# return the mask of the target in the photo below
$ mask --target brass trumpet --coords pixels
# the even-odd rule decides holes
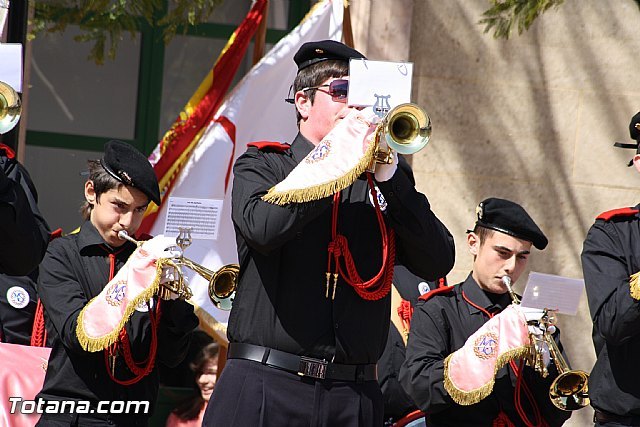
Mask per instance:
[[[549,359],[553,360],[559,374],[552,383],[549,390],[549,396],[552,403],[561,410],[570,411],[580,409],[590,404],[590,399],[588,393],[588,382],[589,376],[586,372],[579,370],[571,370],[558,347],[550,331],[555,330],[555,317],[552,311],[545,309],[542,317],[537,326],[543,331],[542,338],[530,333],[531,344],[530,348],[531,353],[526,362],[531,366],[544,378],[548,375],[548,363],[545,359],[545,354],[548,350]],[[511,278],[503,275],[502,280],[510,295],[514,304],[520,304],[520,300],[513,290],[511,284]]]
[[[430,140],[432,131],[431,121],[428,115],[422,108],[415,104],[411,103],[405,103],[396,106],[386,114],[376,129],[378,145],[379,147],[382,136],[390,150],[378,149],[375,154],[375,161],[378,163],[391,163],[393,160],[393,150],[401,154],[413,154],[425,147]]]
[[[192,270],[209,282],[208,287],[209,298],[216,307],[222,310],[230,310],[234,299],[239,277],[239,273],[240,269],[238,264],[227,264],[215,271],[209,269],[181,255],[171,261],[177,266],[176,271],[177,279],[166,283],[163,283],[158,295],[160,298],[169,299],[171,292],[177,294],[180,299],[190,299],[193,295],[191,290],[188,285],[183,273],[180,267],[186,267]],[[190,230],[181,228],[179,236],[176,238],[176,242],[183,252],[192,243]],[[129,236],[127,232],[123,230],[118,233],[118,237],[133,242],[140,247],[144,242],[138,241]]]
[[[16,126],[21,114],[21,101],[16,91],[10,86],[0,80],[0,134],[6,133]]]

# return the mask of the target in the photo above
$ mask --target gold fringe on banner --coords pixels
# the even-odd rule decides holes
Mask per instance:
[[[640,300],[640,271],[630,276],[630,294],[632,298],[636,300]]]
[[[454,353],[450,354],[444,361],[444,387],[453,400],[458,404],[464,406],[472,405],[479,402],[491,394],[495,381],[495,376],[500,369],[512,360],[518,359],[526,356],[530,351],[528,346],[523,346],[508,351],[498,356],[495,365],[493,379],[486,384],[472,391],[465,391],[458,388],[454,385],[449,376],[449,362]],[[473,376],[473,373],[468,374]]]
[[[306,188],[296,189],[281,191],[276,190],[276,186],[272,187],[262,198],[264,201],[282,206],[292,203],[300,203],[313,201],[328,197],[346,188],[356,181],[360,175],[366,171],[372,163],[377,145],[377,140],[380,135],[377,134],[367,148],[363,156],[356,166],[347,172],[342,176],[332,181]]]
[[[101,297],[99,295],[91,300],[81,311],[77,319],[76,335],[83,349],[89,352],[95,352],[103,350],[117,341],[120,332],[135,310],[138,305],[151,299],[159,290],[162,271],[165,266],[169,266],[178,267],[169,259],[160,258],[156,262],[156,275],[152,284],[127,304],[124,315],[120,320],[118,326],[108,334],[97,338],[91,337],[85,332],[83,320],[85,312],[88,306],[95,299]]]

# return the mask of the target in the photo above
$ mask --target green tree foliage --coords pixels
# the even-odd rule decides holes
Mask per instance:
[[[187,25],[195,25],[206,21],[213,11],[224,0],[171,0],[171,7],[167,7],[165,0],[42,0],[35,3],[34,19],[31,23],[30,40],[41,32],[62,32],[70,25],[77,25],[80,29],[80,34],[74,37],[76,41],[93,43],[89,58],[99,64],[104,63],[105,55],[113,61],[120,40],[128,33],[133,37],[136,31],[146,24],[162,30],[164,43],[168,43],[179,30],[186,31]]]
[[[486,33],[492,30],[494,38],[501,38],[508,39],[514,26],[518,28],[518,34],[522,34],[523,31],[527,30],[537,17],[552,7],[558,8],[565,0],[490,0],[492,7],[485,11],[482,19],[478,22],[485,25],[484,32]],[[640,9],[640,0],[633,0],[638,6]]]

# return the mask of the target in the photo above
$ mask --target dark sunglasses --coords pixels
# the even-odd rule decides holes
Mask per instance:
[[[327,84],[311,87],[307,87],[300,90],[304,92],[310,90],[319,90],[323,92],[327,93],[331,96],[333,101],[341,102],[346,100],[348,93],[349,81],[345,79],[337,79]],[[329,87],[327,91],[322,90],[320,89],[325,87]]]

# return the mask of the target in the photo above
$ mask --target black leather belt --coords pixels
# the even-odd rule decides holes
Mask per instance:
[[[352,365],[332,363],[325,360],[296,355],[274,349],[251,344],[237,343],[230,343],[227,356],[230,359],[243,359],[258,362],[262,364],[295,373],[302,376],[320,379],[325,379],[341,381],[349,381],[360,382],[377,380],[377,371],[376,364]]]
[[[601,411],[596,409],[594,413],[594,421],[602,424],[609,423],[618,423],[623,425],[636,426],[640,426],[640,416],[622,416],[609,413]]]

